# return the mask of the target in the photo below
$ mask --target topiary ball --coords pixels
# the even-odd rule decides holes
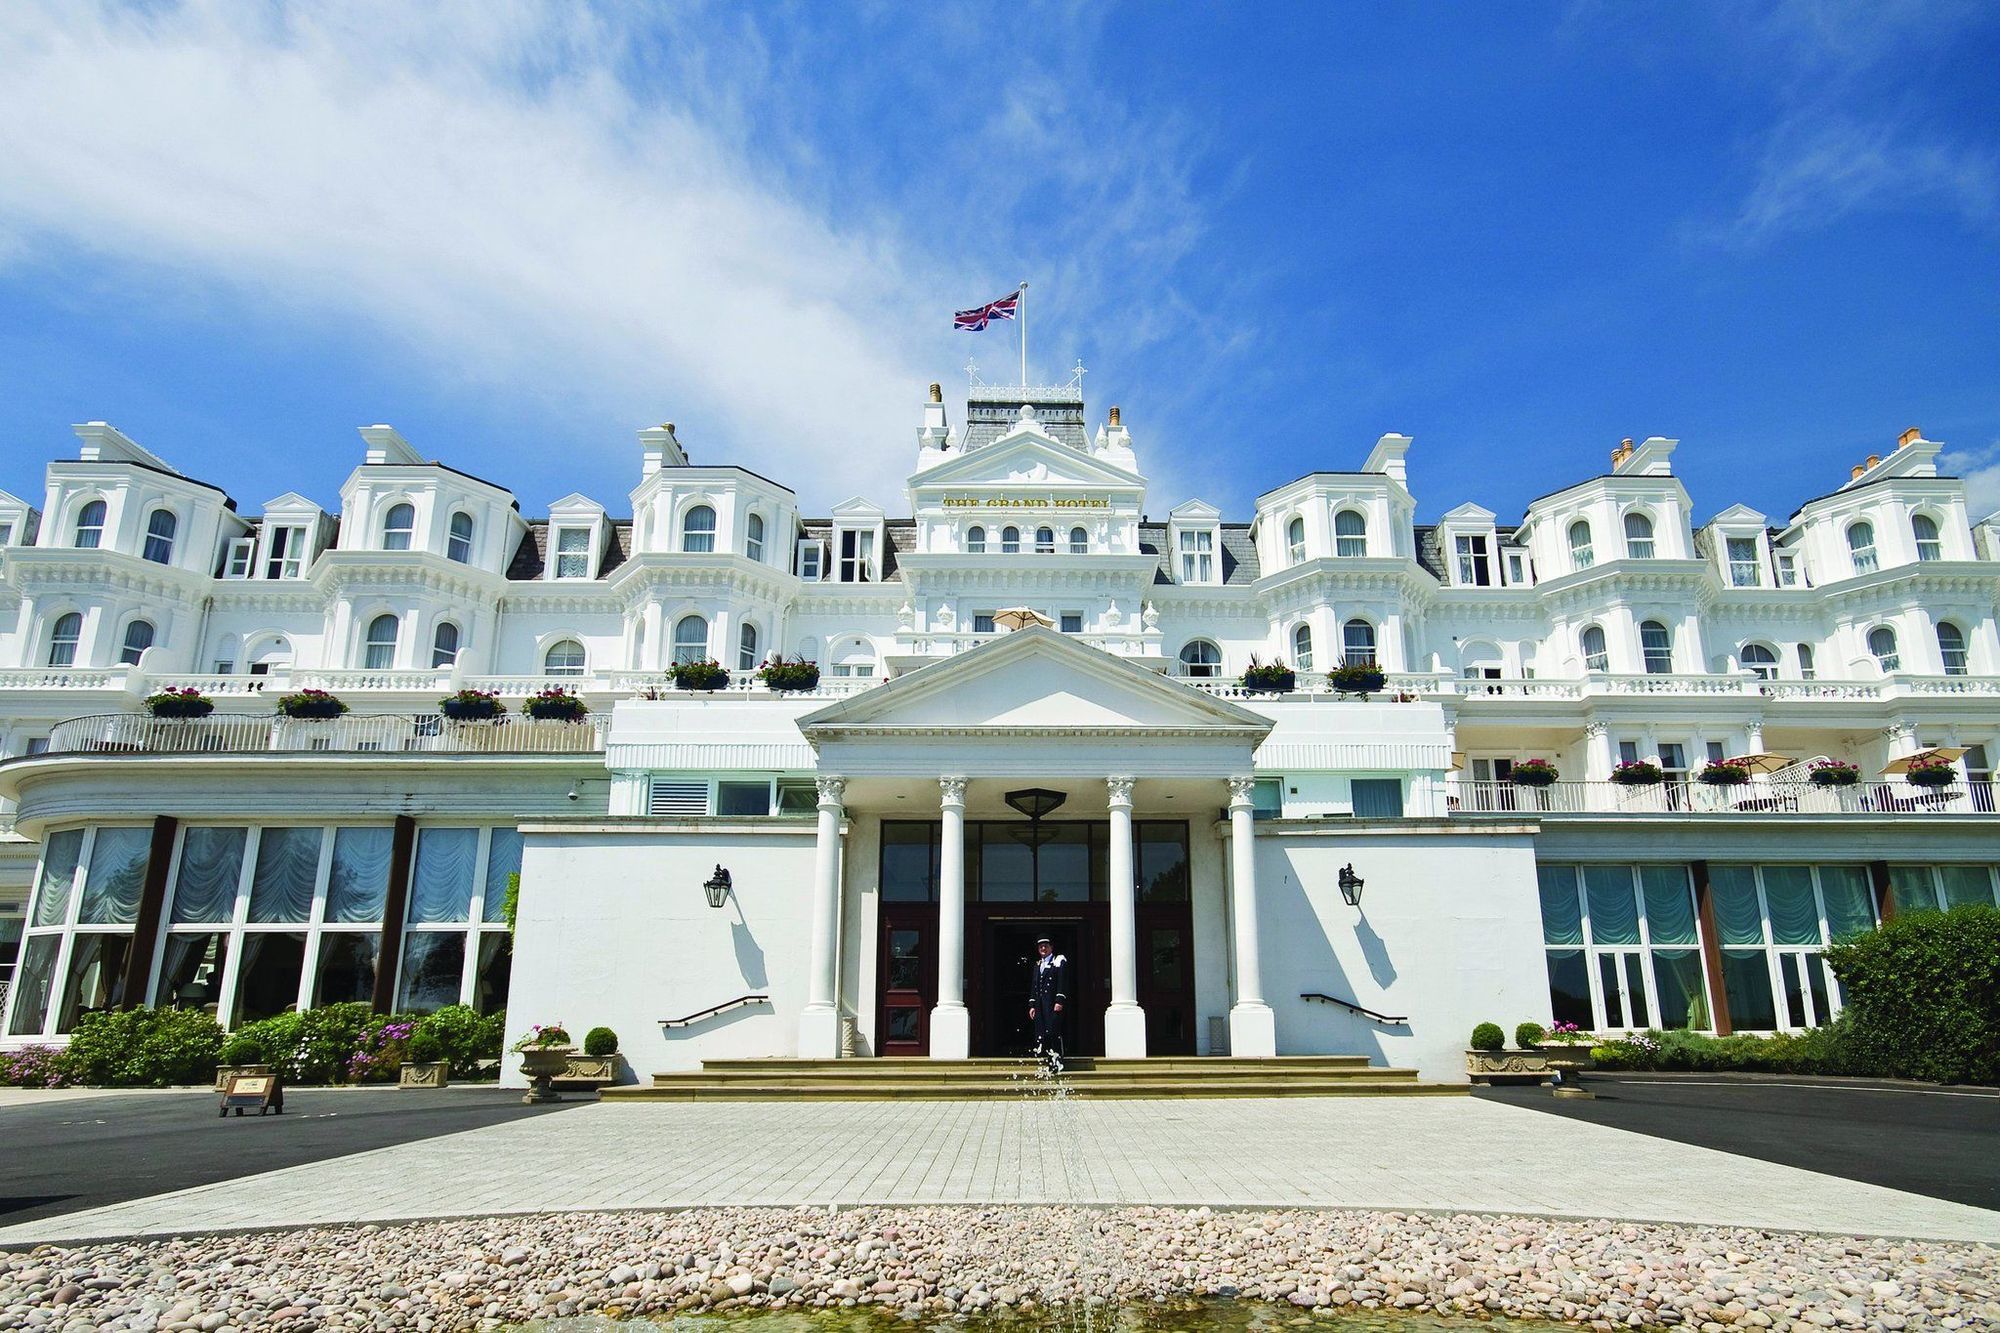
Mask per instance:
[[[1516,1045],[1522,1049],[1530,1049],[1539,1046],[1546,1034],[1546,1029],[1538,1023],[1529,1021],[1517,1025],[1515,1032]]]
[[[1476,1050],[1496,1052],[1505,1048],[1505,1034],[1497,1024],[1485,1022],[1476,1026],[1471,1035],[1471,1047]]]
[[[407,1060],[412,1063],[436,1063],[446,1059],[445,1049],[439,1038],[430,1032],[420,1031],[412,1035],[407,1044]]]
[[[584,1040],[584,1054],[594,1058],[602,1058],[616,1053],[618,1049],[618,1038],[616,1033],[607,1027],[599,1026],[589,1030]]]

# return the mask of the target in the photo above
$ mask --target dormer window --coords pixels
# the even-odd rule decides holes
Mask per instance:
[[[760,563],[764,560],[766,527],[764,518],[760,515],[752,514],[746,520],[745,555],[749,560]]]
[[[802,581],[811,582],[823,581],[825,574],[826,545],[823,541],[815,539],[799,541],[797,551],[797,575]]]
[[[1872,524],[1866,521],[1857,521],[1847,528],[1847,538],[1855,575],[1861,575],[1874,572],[1878,567]]]
[[[1634,512],[1624,516],[1624,528],[1627,556],[1632,559],[1655,559],[1654,523],[1647,515]]]
[[[388,509],[384,520],[383,549],[389,551],[407,551],[411,548],[415,522],[414,507],[408,503],[399,502]]]
[[[1488,539],[1484,534],[1456,535],[1454,542],[1459,584],[1467,586],[1485,587],[1493,585],[1493,580]]]
[[[1179,535],[1180,581],[1185,584],[1206,584],[1215,582],[1214,548],[1215,542],[1214,532],[1205,530],[1182,531]]]
[[[1919,561],[1936,561],[1942,559],[1942,550],[1939,529],[1935,520],[1928,515],[1918,514],[1912,518],[1912,527]]]
[[[682,551],[688,553],[711,553],[715,550],[716,511],[708,505],[697,505],[688,510],[683,520]]]
[[[1296,516],[1289,520],[1286,529],[1286,541],[1288,558],[1292,564],[1302,563],[1306,557],[1305,526],[1302,517]]]
[[[267,579],[296,579],[303,577],[306,545],[306,529],[296,526],[281,526],[271,529],[265,575]]]
[[[1757,587],[1761,581],[1760,577],[1757,542],[1754,538],[1742,537],[1728,537],[1726,541],[1726,551],[1731,587]]]
[[[452,515],[449,526],[447,555],[450,560],[460,563],[470,563],[472,558],[474,523],[470,514],[460,511]]]
[[[1592,533],[1588,520],[1578,519],[1569,526],[1567,534],[1568,542],[1574,568],[1581,571],[1594,565],[1594,554]]]
[[[1775,559],[1777,578],[1780,587],[1797,587],[1800,583],[1798,558],[1795,553],[1781,552],[1776,554]]]
[[[866,530],[847,529],[840,532],[838,582],[856,583],[873,581],[875,572],[875,532]]]
[[[143,546],[143,557],[148,561],[163,565],[171,565],[178,524],[177,516],[171,511],[164,509],[156,509],[149,515],[147,533]]]
[[[1341,557],[1364,557],[1368,554],[1367,545],[1367,525],[1365,516],[1356,510],[1341,510],[1334,516],[1335,536],[1335,555]]]
[[[560,527],[556,530],[554,574],[555,579],[586,579],[590,577],[590,529],[586,527]]]
[[[78,512],[73,532],[73,547],[80,549],[95,549],[100,547],[107,511],[105,501],[93,500],[84,505]]]
[[[239,538],[229,541],[223,568],[223,578],[233,580],[243,580],[249,578],[254,567],[254,541],[249,538]]]
[[[987,541],[985,527],[974,525],[968,529],[966,539],[966,549],[968,553],[977,554],[985,554]]]

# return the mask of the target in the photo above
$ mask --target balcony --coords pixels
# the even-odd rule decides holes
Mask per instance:
[[[1777,817],[1797,815],[1990,815],[1996,812],[1995,788],[1986,782],[1933,788],[1880,778],[1847,787],[1820,787],[1798,782],[1713,786],[1685,781],[1636,786],[1604,781],[1559,781],[1539,789],[1506,781],[1458,781],[1450,805],[1452,816],[1558,816]]]
[[[339,753],[423,754],[594,754],[602,752],[608,719],[600,715],[576,723],[512,717],[489,721],[453,721],[434,712],[419,714],[352,714],[325,720],[261,716],[212,715],[201,719],[164,719],[133,713],[95,715],[66,720],[53,727],[47,754],[166,754]]]

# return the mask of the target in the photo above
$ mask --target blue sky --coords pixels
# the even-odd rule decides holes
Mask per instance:
[[[1159,5],[545,6],[491,2],[432,10],[356,2],[337,6],[20,4],[0,15],[0,488],[38,496],[42,461],[73,446],[69,423],[106,418],[187,471],[226,486],[246,511],[291,488],[330,504],[361,448],[354,426],[390,421],[426,453],[514,487],[530,514],[575,489],[622,513],[637,473],[636,428],[671,418],[700,462],[738,462],[794,485],[810,513],[860,492],[897,510],[925,382],[960,393],[969,354],[994,379],[1013,364],[1012,332],[952,333],[949,313],[1030,280],[1034,377],[1057,378],[1081,357],[1094,417],[1119,402],[1152,478],[1154,515],[1195,494],[1245,518],[1253,494],[1308,470],[1355,468],[1385,430],[1415,435],[1411,478],[1425,519],[1472,499],[1513,520],[1531,497],[1601,470],[1620,436],[1671,435],[1701,517],[1740,500],[1781,519],[1911,424],[1948,443],[1981,512],[2000,507],[2000,13],[1985,4]]]

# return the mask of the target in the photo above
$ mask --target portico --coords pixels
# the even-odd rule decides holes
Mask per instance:
[[[1229,1025],[1232,1055],[1275,1055],[1275,1027],[1261,992],[1250,774],[1252,753],[1270,729],[1270,720],[1038,627],[1029,627],[801,718],[798,725],[818,757],[818,813],[808,999],[799,1021],[799,1056],[830,1059],[841,1052],[837,975],[847,816],[861,807],[895,821],[935,826],[935,926],[926,943],[927,908],[899,909],[884,899],[883,913],[909,912],[910,930],[884,930],[886,945],[876,963],[887,987],[910,981],[893,1006],[897,1020],[877,1036],[884,1047],[904,1030],[936,1060],[971,1057],[990,1018],[977,1007],[1001,1002],[990,961],[969,956],[967,924],[1057,919],[1074,925],[1077,940],[1106,936],[1101,977],[1088,957],[1077,1003],[1093,1007],[1083,1027],[1094,1039],[1100,1014],[1103,1056],[1144,1057],[1150,1046],[1140,967],[1141,918],[1149,925],[1149,984],[1183,966],[1194,945],[1186,866],[1179,872],[1180,904],[1152,900],[1172,892],[1172,874],[1153,874],[1142,893],[1140,862],[1162,863],[1175,829],[1195,825],[1209,838],[1226,803],[1230,855],[1229,968],[1236,980]],[[1007,792],[1034,786],[1078,819],[1047,825],[1006,809]],[[968,856],[968,822],[979,829],[977,856]],[[931,999],[920,1020],[910,1013],[912,996]],[[968,820],[968,807],[1012,820]],[[982,993],[968,996],[967,976],[982,978]]]

